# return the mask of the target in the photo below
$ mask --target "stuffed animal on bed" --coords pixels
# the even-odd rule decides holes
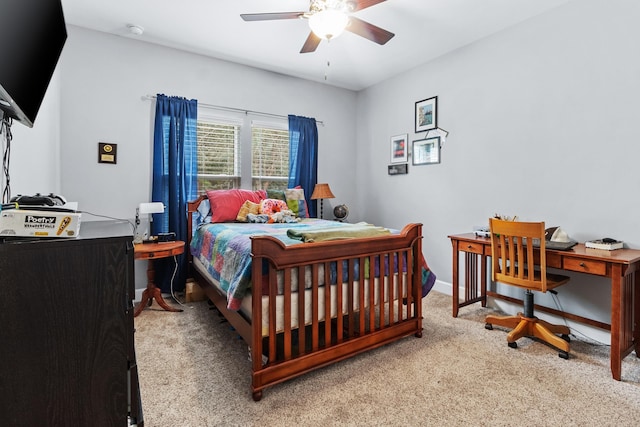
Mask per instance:
[[[247,217],[248,222],[257,223],[293,223],[301,220],[295,216],[292,211],[288,210],[284,210],[282,211],[276,212],[270,215],[264,214],[248,214]]]
[[[251,214],[247,215],[248,222],[275,223],[287,223],[296,222],[299,220],[296,216],[288,207],[285,201],[277,199],[268,199],[270,198],[261,200],[260,205],[260,214]]]
[[[286,209],[278,212],[273,213],[269,218],[268,223],[289,223],[298,222],[300,219],[296,217],[294,213],[290,210]]]

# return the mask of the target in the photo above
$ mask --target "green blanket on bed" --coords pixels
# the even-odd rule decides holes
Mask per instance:
[[[373,237],[381,236],[390,234],[390,230],[383,227],[380,227],[365,223],[359,223],[347,225],[343,224],[335,228],[299,229],[288,229],[287,234],[289,238],[303,241],[304,243],[346,239],[351,239]]]

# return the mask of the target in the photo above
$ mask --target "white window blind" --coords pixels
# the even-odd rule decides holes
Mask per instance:
[[[283,124],[252,121],[252,161],[251,165],[252,177],[252,185],[253,189],[287,189],[289,169],[289,135],[287,127]]]
[[[213,118],[198,119],[197,129],[198,151],[198,191],[201,195],[205,190],[238,188],[240,184],[240,124]]]
[[[206,190],[241,188],[248,188],[250,184],[253,189],[283,189],[287,187],[289,168],[289,134],[286,120],[271,119],[262,121],[253,119],[244,114],[213,114],[209,111],[199,110],[197,128],[198,193],[203,194]]]

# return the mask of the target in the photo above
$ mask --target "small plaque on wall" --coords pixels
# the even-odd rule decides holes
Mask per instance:
[[[388,165],[388,174],[390,175],[394,175],[407,174],[408,172],[408,165],[409,164],[406,163],[402,164],[396,164]]]
[[[98,163],[104,163],[117,164],[117,144],[104,143],[100,142],[99,144],[99,150]]]

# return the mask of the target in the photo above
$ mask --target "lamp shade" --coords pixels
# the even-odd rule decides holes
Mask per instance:
[[[138,213],[141,214],[146,214],[163,213],[164,211],[164,206],[162,202],[153,202],[149,203],[140,203],[138,209]]]
[[[327,183],[319,183],[315,185],[314,190],[311,196],[311,200],[322,199],[335,198],[335,197]]]

